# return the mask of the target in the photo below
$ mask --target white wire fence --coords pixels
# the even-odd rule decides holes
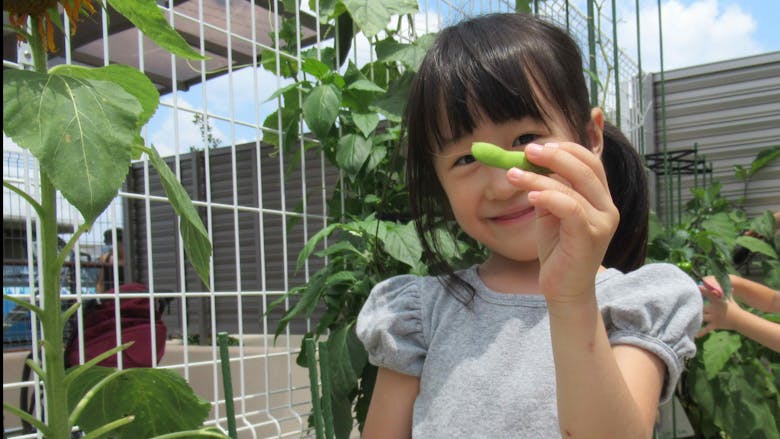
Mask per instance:
[[[118,295],[96,291],[103,253],[111,251],[113,278],[144,285],[140,292],[122,292],[121,297],[147,299],[152,311],[162,302],[166,305],[162,318],[165,325],[164,352],[158,361],[157,337],[153,329],[150,346],[152,366],[178,371],[201,397],[213,404],[207,423],[228,430],[216,334],[223,332],[231,334],[230,361],[238,434],[243,438],[310,436],[307,416],[311,409],[308,375],[296,362],[302,338],[312,327],[312,318],[292,321],[278,338],[273,335],[282,315],[294,305],[288,301],[269,313],[269,305],[292,288],[304,284],[319,267],[313,261],[296,270],[296,258],[308,239],[328,224],[329,204],[340,176],[316,148],[308,148],[300,137],[294,154],[284,154],[262,140],[269,135],[282,136],[284,126],[269,129],[265,121],[279,106],[270,96],[290,82],[263,67],[291,57],[274,33],[284,18],[294,19],[298,50],[292,61],[301,64],[301,49],[333,47],[334,41],[317,14],[321,2],[231,0],[158,0],[158,5],[187,41],[210,59],[196,63],[182,61],[158,49],[150,40],[105,9],[80,26],[91,30],[60,39],[53,63],[104,65],[121,62],[145,71],[162,93],[161,105],[144,130],[145,139],[160,151],[195,203],[214,246],[210,289],[205,288],[187,262],[174,214],[166,199],[158,176],[145,158],[133,163],[123,189],[92,229],[79,240],[63,272],[63,301],[112,301],[119,306]],[[4,188],[4,292],[29,300],[38,291],[36,223],[32,210],[13,193]],[[36,320],[4,301],[4,402],[16,403],[25,387],[39,414],[42,397],[36,377],[22,381],[21,364],[41,336]],[[514,1],[420,1],[420,13],[415,17],[416,35],[433,32],[464,17],[486,12],[514,10]],[[4,139],[3,177],[34,195],[39,181],[34,157]],[[538,12],[569,28],[584,47],[587,43],[586,16],[571,5],[567,19],[563,0],[542,1]],[[604,101],[609,111],[620,97],[627,133],[642,124],[631,87],[622,86],[619,98],[609,86]],[[62,200],[59,204],[60,237],[66,242],[82,220],[74,209]],[[638,69],[629,56],[621,52],[619,80],[631,84]],[[18,417],[4,415],[4,431],[10,436],[37,437],[35,432],[24,433]],[[80,359],[83,363],[86,311],[78,311],[76,335]],[[360,64],[373,59],[358,35],[349,55]],[[5,56],[5,68],[24,68],[23,60]],[[600,55],[600,71],[609,71],[610,62]],[[602,41],[612,54],[611,41],[605,36]],[[274,54],[275,60],[261,59],[261,53]]]

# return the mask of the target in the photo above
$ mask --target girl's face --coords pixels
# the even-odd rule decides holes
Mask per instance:
[[[435,171],[448,199],[455,219],[466,233],[490,249],[493,255],[520,262],[537,260],[537,248],[534,229],[535,211],[528,201],[527,192],[512,185],[507,179],[505,170],[484,165],[474,159],[470,152],[472,143],[478,141],[493,143],[508,150],[523,150],[530,143],[542,144],[553,142],[571,141],[575,137],[560,117],[546,122],[528,117],[497,124],[484,117],[471,133],[443,146],[441,153],[434,157]]]

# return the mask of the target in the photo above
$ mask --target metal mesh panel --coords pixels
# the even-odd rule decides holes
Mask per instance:
[[[302,335],[311,328],[311,320],[294,320],[277,340],[273,335],[282,313],[295,305],[288,300],[268,315],[269,304],[295,286],[303,284],[318,267],[309,263],[296,270],[296,258],[307,239],[327,224],[328,205],[338,174],[315,149],[304,148],[303,136],[287,147],[294,153],[282,154],[262,139],[282,133],[284,126],[268,129],[263,122],[280,104],[268,96],[288,83],[261,67],[263,49],[275,53],[275,67],[281,69],[280,59],[290,59],[271,32],[279,28],[281,16],[294,18],[302,31],[296,36],[299,48],[291,61],[301,63],[300,47],[333,47],[316,16],[306,5],[286,12],[279,2],[260,1],[173,0],[157,1],[167,18],[193,47],[210,57],[207,61],[189,62],[168,55],[114,12],[99,11],[73,39],[61,36],[52,64],[65,63],[101,65],[120,61],[146,72],[162,93],[161,105],[144,131],[147,142],[155,145],[194,201],[214,246],[212,289],[206,289],[188,264],[178,232],[178,222],[164,196],[158,176],[146,158],[135,161],[117,198],[75,248],[64,276],[65,300],[118,300],[114,294],[94,293],[100,255],[120,243],[114,230],[123,229],[124,264],[109,267],[116,273],[123,271],[126,279],[145,284],[149,292],[127,293],[121,297],[143,297],[156,306],[161,299],[170,304],[163,317],[170,338],[158,366],[180,372],[200,395],[214,405],[207,423],[227,429],[216,338],[219,331],[228,331],[236,342],[230,352],[239,437],[298,437],[308,431],[309,393],[307,372],[295,363]],[[31,209],[4,188],[4,290],[27,298],[37,289],[35,223]],[[38,340],[39,330],[26,312],[18,313],[13,332],[6,329],[6,307],[4,302],[4,401],[17,402],[20,387],[37,388],[37,381],[20,382],[19,364]],[[477,13],[514,10],[514,1],[419,1],[418,36]],[[604,104],[610,115],[618,98],[623,106],[623,130],[631,133],[641,124],[635,92],[629,85],[639,70],[627,54],[620,53],[621,97],[609,86]],[[38,183],[36,162],[29,153],[4,147],[4,179],[16,182],[33,194]],[[569,27],[587,54],[587,28],[585,15],[570,5]],[[73,208],[60,201],[61,238],[67,240],[81,219]],[[541,1],[539,13],[566,27],[563,1]],[[18,419],[6,415],[4,429],[18,432]],[[16,56],[4,52],[4,67],[17,69]],[[374,55],[361,53],[357,42],[351,57],[366,60]],[[599,54],[599,72],[607,72],[610,60]],[[78,335],[83,335],[84,315],[78,312]],[[605,52],[611,54],[611,39],[602,36]],[[604,30],[612,23],[606,14],[601,19]]]

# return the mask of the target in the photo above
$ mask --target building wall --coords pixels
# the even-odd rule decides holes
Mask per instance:
[[[648,153],[662,153],[664,149],[662,89],[665,93],[666,144],[668,153],[697,147],[699,152],[713,168],[712,179],[722,183],[722,194],[735,202],[743,196],[745,185],[735,177],[734,168],[737,164],[747,168],[761,150],[780,144],[780,51],[665,72],[663,87],[660,73],[651,74],[644,89],[652,93],[654,107],[646,124],[646,142]],[[780,159],[756,174],[749,184],[744,205],[749,218],[755,217],[767,210],[780,210]],[[655,209],[662,219],[666,211],[668,180],[658,176],[655,190],[659,196]],[[702,182],[701,176],[695,181],[691,174],[680,178],[682,204],[691,199],[690,188]],[[677,177],[672,178],[672,204],[675,214],[678,205]]]
[[[179,235],[176,217],[169,203],[150,201],[148,208],[144,197],[129,198],[127,208],[131,253],[130,257],[133,280],[152,285],[156,293],[178,295],[164,318],[171,334],[199,335],[202,340],[211,334],[210,308],[215,307],[215,331],[239,332],[240,323],[243,333],[273,333],[285,310],[290,309],[292,303],[279,305],[265,320],[263,316],[273,301],[292,288],[305,284],[307,277],[305,270],[296,270],[297,257],[307,240],[324,226],[324,199],[329,199],[337,183],[338,169],[325,165],[321,155],[312,149],[305,154],[305,173],[299,157],[295,163],[281,163],[274,147],[251,143],[236,146],[234,157],[232,148],[226,147],[200,151],[180,155],[178,166],[182,183],[195,203],[206,203],[197,207],[207,228],[209,223],[213,247],[213,279],[215,296],[208,295],[193,268],[178,258]],[[131,193],[144,194],[146,169],[142,161],[133,165],[126,189]],[[149,196],[164,195],[161,184],[153,168],[148,167]],[[298,319],[290,323],[292,332],[302,334],[307,330],[305,319]],[[165,160],[175,170],[173,157]],[[320,268],[309,265],[308,270],[313,273]]]

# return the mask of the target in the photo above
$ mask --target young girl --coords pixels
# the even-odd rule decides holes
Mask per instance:
[[[432,230],[452,217],[464,231],[491,251],[482,264],[457,272],[447,269],[437,277],[397,276],[376,285],[358,317],[357,333],[379,370],[363,433],[364,437],[475,438],[651,438],[658,401],[670,399],[686,358],[695,355],[694,335],[700,327],[702,302],[695,282],[671,264],[649,265],[629,273],[645,260],[647,202],[641,163],[623,140],[612,137],[606,147],[603,140],[604,115],[598,108],[590,110],[580,52],[567,33],[530,15],[498,14],[474,18],[441,31],[422,63],[411,90],[405,119],[408,131],[407,175],[414,218],[432,270],[445,266]],[[529,160],[554,172],[546,176],[514,169],[507,171],[486,166],[472,158],[469,147],[476,141],[492,142],[506,149],[524,150]],[[616,208],[607,181],[620,189],[614,199],[631,204]]]

